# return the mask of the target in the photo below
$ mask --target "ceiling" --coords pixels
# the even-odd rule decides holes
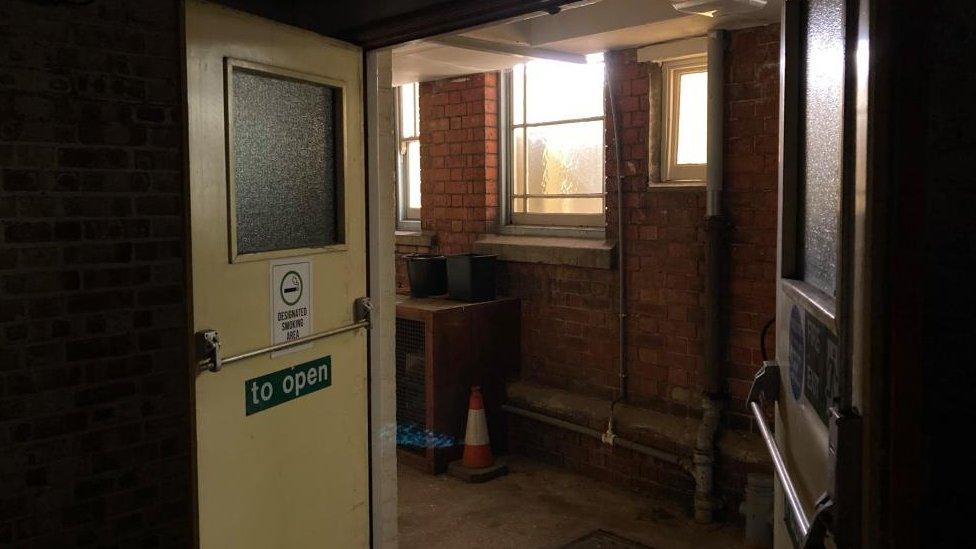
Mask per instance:
[[[236,9],[352,43],[368,49],[386,46],[503,20],[534,12],[557,11],[560,6],[581,0],[214,0],[219,3]]]
[[[768,0],[765,7],[744,13],[713,17],[681,13],[675,10],[670,0],[588,0],[567,5],[558,13],[535,12],[497,24],[486,25],[451,35],[404,44],[394,49],[394,84],[400,84],[503,69],[533,58],[545,58],[581,62],[584,54],[641,46],[701,35],[714,28],[735,29],[778,22],[783,0]],[[715,4],[736,4],[736,0],[718,0]]]

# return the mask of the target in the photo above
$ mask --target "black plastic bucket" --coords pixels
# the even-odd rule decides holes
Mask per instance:
[[[411,254],[406,256],[411,296],[416,297],[422,297],[442,295],[447,293],[447,283],[446,260],[445,256],[433,254]]]
[[[475,302],[493,300],[496,294],[495,269],[496,255],[468,254],[451,255],[447,257],[447,268],[449,295],[452,299]]]

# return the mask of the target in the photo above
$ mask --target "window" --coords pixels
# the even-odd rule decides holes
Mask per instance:
[[[408,230],[420,230],[421,191],[420,140],[419,115],[419,84],[413,83],[399,86],[397,96],[397,127],[398,137],[397,148],[398,152],[397,175],[398,228]]]
[[[604,66],[602,53],[587,57],[587,63],[580,64],[543,60],[536,60],[513,67],[505,87],[508,93],[506,109],[507,169],[506,185],[508,224],[545,226],[600,227],[604,226]]]
[[[661,148],[662,160],[662,179],[667,182],[704,182],[707,160],[707,57],[696,56],[662,63],[662,107],[663,115]]]

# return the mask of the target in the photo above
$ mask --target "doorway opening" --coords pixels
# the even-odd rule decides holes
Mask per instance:
[[[396,290],[395,347],[387,413],[395,416],[398,538],[402,547],[510,546],[525,547],[589,547],[603,539],[618,539],[635,547],[727,547],[745,544],[746,521],[772,522],[771,466],[760,438],[752,429],[745,394],[762,357],[764,327],[775,315],[780,2],[752,12],[707,17],[675,11],[672,7],[599,1],[369,52],[376,112],[391,114],[388,127],[369,121],[379,158],[396,182],[385,224],[393,233]],[[481,446],[479,414],[470,411],[476,385],[493,460],[507,465],[507,474],[477,484],[451,470],[468,446]],[[707,274],[709,216],[726,221],[718,279]],[[724,182],[718,195],[708,186],[710,160]],[[709,341],[717,338],[717,374],[708,373]],[[718,316],[719,333],[709,333],[712,312]],[[708,99],[718,89],[718,107]]]

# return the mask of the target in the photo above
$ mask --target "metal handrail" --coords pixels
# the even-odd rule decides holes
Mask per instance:
[[[788,504],[799,531],[798,533],[801,539],[806,538],[810,528],[810,521],[802,506],[792,478],[771,432],[767,425],[762,411],[757,402],[749,402],[750,407],[758,425],[763,439],[772,458],[774,467],[783,487]]]

